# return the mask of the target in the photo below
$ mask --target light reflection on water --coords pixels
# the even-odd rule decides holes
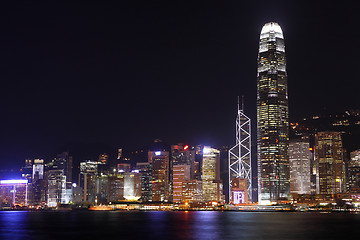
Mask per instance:
[[[204,239],[208,240],[215,239],[305,239],[346,239],[360,233],[360,215],[336,213],[332,214],[310,213],[284,213],[234,212],[216,212],[212,211],[194,212],[95,212],[88,211],[52,212],[12,212],[0,212],[0,239],[37,239],[114,239],[113,235],[118,239],[139,239],[143,240],[152,239],[162,240],[169,239]]]
[[[28,238],[29,230],[28,228],[27,230],[27,212],[21,211],[13,211],[9,212],[5,211],[6,212],[0,212],[0,239],[24,239]]]

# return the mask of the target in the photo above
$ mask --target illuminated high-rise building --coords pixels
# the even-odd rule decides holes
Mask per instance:
[[[334,132],[326,131],[317,133],[315,137],[315,159],[317,162],[319,177],[319,194],[334,194],[342,192],[344,190],[345,182],[344,172],[343,149],[342,140],[340,132]]]
[[[350,153],[350,160],[348,164],[348,171],[347,176],[348,174],[348,179],[347,183],[348,185],[347,189],[351,191],[351,190],[360,189],[360,150],[357,150]]]
[[[46,181],[44,181],[44,160],[42,159],[34,159],[33,164],[32,179],[31,190],[29,196],[30,203],[34,205],[45,205],[46,203]]]
[[[70,200],[68,197],[66,186],[66,177],[63,169],[53,169],[47,171],[47,181],[48,179],[47,188],[47,206],[50,207],[57,207],[59,203],[60,204],[68,204]],[[71,193],[70,197],[73,194]]]
[[[291,140],[289,144],[289,152],[290,174],[290,189],[291,193],[306,194],[311,194],[311,160],[312,154],[310,150],[309,140],[305,138],[303,139]]]
[[[236,120],[236,145],[229,149],[228,153],[229,169],[229,202],[236,204],[243,203],[247,203],[252,201],[252,184],[251,151],[251,119],[244,114],[244,105],[241,110],[238,103],[238,114]]]
[[[183,202],[184,198],[183,197],[183,185],[185,182],[190,180],[190,165],[174,165],[173,168],[173,179],[172,177],[173,185],[173,201],[174,203],[178,203]]]
[[[287,196],[290,191],[289,174],[288,141],[289,143],[288,129],[289,125],[288,118],[288,98],[285,47],[283,33],[281,27],[276,22],[269,22],[264,25],[261,31],[258,58],[257,87],[257,142],[258,164],[258,200],[260,204],[269,204]]]
[[[216,149],[206,146],[204,146],[203,150],[202,173],[202,183],[203,197],[203,201],[208,202],[213,201],[222,202],[224,199],[223,190],[223,186],[222,182],[220,178],[220,151]]]
[[[98,173],[98,166],[99,162],[89,161],[80,162],[79,186],[83,189],[83,192],[82,201],[86,202],[90,202],[94,203],[96,198],[96,177]]]
[[[0,209],[13,208],[17,206],[27,206],[28,204],[28,180],[22,179],[18,179],[20,180],[0,180]]]
[[[152,167],[152,202],[160,202],[169,201],[171,197],[170,195],[169,180],[170,175],[169,174],[169,151],[148,151],[148,160]]]
[[[140,199],[141,197],[141,174],[139,170],[134,170],[128,173],[124,173],[124,198],[128,201],[136,201]]]
[[[152,199],[152,165],[148,162],[142,162],[136,164],[136,167],[139,171],[141,175],[141,200],[145,202],[151,201]]]
[[[67,189],[71,189],[72,183],[72,168],[73,170],[72,162],[73,160],[71,154],[70,156],[68,152],[62,152],[61,154],[57,154],[57,157],[55,158],[48,164],[50,170],[51,169],[55,169],[53,170],[62,169],[63,171],[63,173],[66,177],[66,187]]]
[[[173,198],[172,201],[175,202],[181,202],[183,198],[182,197],[182,185],[185,180],[187,181],[194,178],[195,172],[195,152],[194,148],[189,147],[189,145],[185,145],[180,143],[176,145],[171,145],[171,153],[170,170],[171,190]]]

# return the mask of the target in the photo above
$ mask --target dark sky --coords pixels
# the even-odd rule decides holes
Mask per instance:
[[[335,4],[330,1],[264,1],[119,1],[115,4],[105,1],[64,2],[46,1],[39,3],[12,1],[14,5],[2,5],[0,12],[0,111],[0,167],[17,166],[26,158],[50,158],[57,152],[70,149],[83,152],[82,159],[106,151],[108,146],[131,149],[145,145],[157,138],[173,143],[180,142],[209,144],[215,146],[234,144],[234,135],[237,95],[245,95],[245,110],[255,123],[256,71],[259,33],[262,27],[267,21],[276,21],[281,25],[285,37],[287,61],[290,109],[290,119],[295,120],[324,110],[337,111],[359,107],[357,82],[360,63],[359,24],[357,8],[348,1]]]

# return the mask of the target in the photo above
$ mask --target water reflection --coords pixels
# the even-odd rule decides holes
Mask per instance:
[[[28,224],[27,217],[27,212],[21,211],[0,211],[0,239],[24,239],[28,238],[29,234]]]
[[[153,239],[220,239],[221,226],[219,220],[219,212],[196,212],[188,211],[190,212],[181,211],[179,212],[149,212],[148,215],[150,222],[149,226],[150,226],[149,230]]]
[[[52,212],[0,212],[0,239],[52,239],[111,239],[115,237],[121,239],[163,240],[172,239],[194,239],[198,240],[207,239],[257,239],[331,239],[350,238],[360,233],[360,228],[356,227],[360,224],[360,215],[344,214],[296,213],[216,212],[210,211],[190,212],[93,212],[89,211],[79,212]]]
[[[224,239],[220,236],[224,235],[222,233],[222,227],[221,229],[222,224],[220,220],[221,218],[222,212],[206,211],[202,212],[192,212],[193,216],[194,216],[194,220],[192,224],[192,234],[190,235],[194,236],[194,239]]]

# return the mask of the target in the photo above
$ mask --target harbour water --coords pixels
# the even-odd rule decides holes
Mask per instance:
[[[127,212],[105,211],[50,211],[38,212],[16,211],[2,211],[0,215],[0,239],[63,239],[99,239],[138,239],[142,240],[153,239],[161,240],[170,239],[195,239],[199,240],[222,239],[254,239],[258,240],[265,239],[348,239],[357,238],[360,233],[360,214],[348,213],[332,213],[308,212],[304,213],[296,212],[252,212],[186,211],[172,212],[167,211],[151,212]]]

